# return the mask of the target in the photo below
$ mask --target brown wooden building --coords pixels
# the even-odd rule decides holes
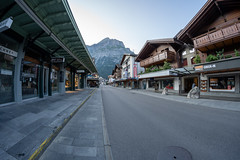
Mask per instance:
[[[201,61],[199,64],[195,64],[195,72],[199,74],[199,83],[202,95],[225,96],[240,96],[240,56],[239,58],[240,50],[240,0],[208,0],[205,4],[186,26],[183,30],[176,35],[176,37],[178,40],[187,44],[193,45],[197,52],[200,57]]]

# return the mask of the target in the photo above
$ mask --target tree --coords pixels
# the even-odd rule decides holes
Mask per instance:
[[[193,60],[195,64],[201,63],[201,60],[199,55],[196,55],[196,56]]]
[[[164,70],[171,69],[172,68],[169,62],[165,61],[164,62],[163,68]]]

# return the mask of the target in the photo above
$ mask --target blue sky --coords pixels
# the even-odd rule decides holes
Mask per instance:
[[[137,55],[147,40],[166,38],[172,38],[183,28],[184,28],[187,24],[206,2],[208,0],[68,0],[70,6],[84,40],[87,45],[91,45],[97,43],[107,37],[120,40],[129,48],[136,53]]]

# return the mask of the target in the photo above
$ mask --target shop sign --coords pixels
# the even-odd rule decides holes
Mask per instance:
[[[203,69],[203,65],[199,66],[195,66],[195,70],[198,71],[202,71]]]
[[[51,59],[51,62],[54,63],[61,63],[65,62],[65,58],[61,57],[55,57]]]
[[[12,71],[10,70],[1,69],[0,72],[0,74],[5,75],[12,75]]]
[[[0,22],[0,32],[2,32],[10,28],[12,24],[13,20],[10,18],[8,18]]]
[[[12,50],[0,45],[0,52],[7,54],[11,56],[17,57],[18,53]]]
[[[204,64],[203,69],[209,69],[216,68],[216,64],[212,64],[210,65],[205,65]]]
[[[77,70],[77,73],[85,73],[85,70]]]
[[[23,77],[34,78],[35,78],[35,74],[28,73],[24,73],[23,71],[22,75]]]

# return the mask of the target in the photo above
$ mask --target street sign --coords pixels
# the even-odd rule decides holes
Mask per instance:
[[[8,18],[0,22],[0,33],[10,28],[13,22],[12,18]]]

